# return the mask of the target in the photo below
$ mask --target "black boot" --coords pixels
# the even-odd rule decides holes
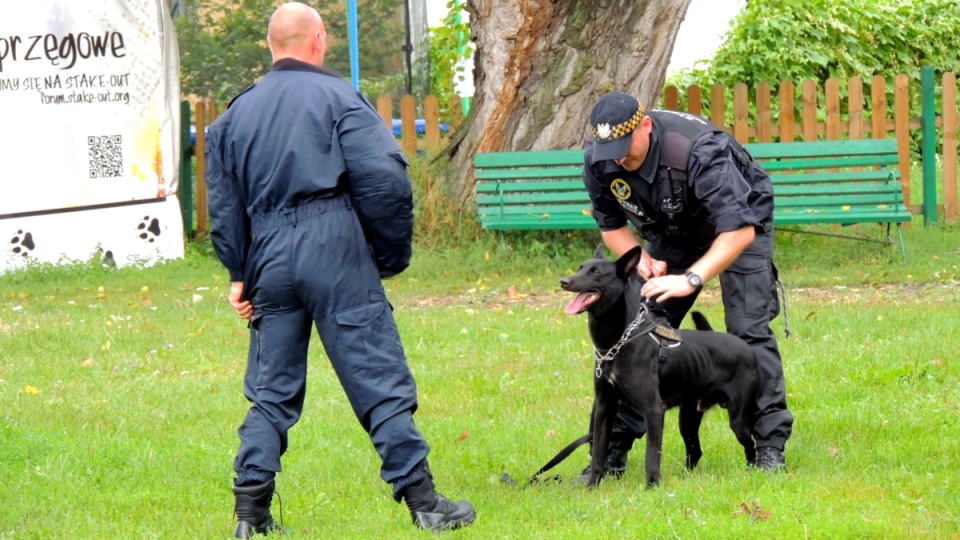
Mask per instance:
[[[619,480],[625,473],[627,464],[627,455],[633,444],[633,440],[627,440],[617,439],[610,443],[607,455],[604,464],[602,478],[612,477]],[[580,474],[571,481],[576,484],[586,484],[590,470],[589,464]]]
[[[464,500],[453,502],[437,492],[430,476],[426,476],[421,480],[403,489],[402,496],[411,514],[414,524],[423,530],[428,530],[435,532],[454,529],[471,524],[475,520],[476,514],[474,508],[469,502]]]
[[[760,469],[769,472],[778,472],[786,470],[786,464],[783,450],[773,447],[766,446],[757,448],[757,454],[755,466]]]
[[[243,539],[251,537],[256,534],[266,535],[274,532],[285,535],[285,531],[273,520],[270,510],[275,484],[275,480],[271,480],[263,484],[240,486],[234,485],[232,489],[235,496],[235,514],[238,520],[235,537]]]

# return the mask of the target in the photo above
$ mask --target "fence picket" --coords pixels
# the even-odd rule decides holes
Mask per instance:
[[[780,142],[793,142],[796,136],[795,125],[794,85],[792,81],[782,81],[780,85],[780,104],[779,127]]]
[[[764,82],[758,83],[756,94],[756,108],[757,112],[756,125],[756,137],[759,142],[772,142],[772,131],[771,96],[770,84]]]
[[[664,105],[664,109],[668,110],[679,111],[679,95],[678,89],[674,86],[669,86],[664,89],[664,96],[663,101]]]
[[[696,85],[688,86],[687,99],[687,106],[688,112],[701,116],[702,114],[702,92],[700,87]]]
[[[746,84],[742,83],[737,83],[734,87],[734,126],[733,130],[734,136],[740,143],[747,143],[749,136],[749,125],[748,121],[749,115],[748,88]]]
[[[942,78],[943,149],[942,153],[943,173],[944,218],[946,222],[952,223],[957,221],[959,207],[958,203],[957,182],[957,94],[956,73],[945,73]]]
[[[716,84],[711,87],[711,121],[721,127],[727,128],[725,98],[726,93],[723,85]]]
[[[863,115],[862,111],[863,103],[863,85],[861,77],[850,77],[848,84],[848,138],[858,140],[863,138]]]
[[[841,135],[840,126],[840,100],[839,81],[832,77],[827,79],[825,86],[826,123],[825,128],[827,140],[839,140]]]
[[[895,127],[895,133],[898,143],[898,152],[900,160],[899,166],[903,188],[904,198],[906,205],[911,208],[911,212],[918,213],[918,209],[911,205],[910,171],[909,104],[909,78],[904,74],[899,74],[895,79],[894,93],[895,99],[894,105],[895,109],[894,119]]]
[[[803,82],[802,89],[802,99],[803,103],[802,118],[802,135],[804,141],[813,141],[817,140],[817,87],[816,82],[808,79]]]

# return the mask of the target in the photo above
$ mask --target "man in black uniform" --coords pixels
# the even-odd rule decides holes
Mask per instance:
[[[243,393],[252,405],[239,430],[240,444],[234,464],[236,475],[233,487],[239,539],[278,530],[269,510],[281,457],[287,448],[289,430],[299,419],[303,409],[311,324],[315,324],[326,352],[357,417],[382,460],[381,477],[392,486],[394,499],[405,500],[415,524],[424,529],[442,530],[472,523],[476,513],[468,501],[452,502],[436,492],[427,462],[429,447],[412,419],[418,404],[415,386],[381,280],[403,271],[409,265],[413,227],[412,192],[403,155],[374,108],[337,73],[321,67],[326,53],[326,32],[318,12],[302,3],[285,3],[270,19],[267,41],[273,56],[273,70],[259,83],[238,96],[211,127],[207,139],[207,176],[213,245],[232,279],[229,301],[241,318],[248,319],[251,338]]]
[[[773,264],[773,193],[770,178],[733,137],[709,121],[694,115],[669,111],[645,111],[634,97],[620,92],[610,92],[600,99],[590,115],[591,134],[585,146],[584,182],[592,200],[593,212],[606,246],[619,256],[641,243],[628,220],[647,242],[637,271],[645,281],[641,294],[662,304],[672,325],[677,328],[707,281],[719,275],[727,332],[741,338],[756,351],[762,384],[758,405],[759,414],[753,430],[758,449],[757,467],[770,471],[785,469],[784,447],[791,434],[793,418],[787,407],[782,361],[770,322],[780,311],[776,293],[776,270]],[[646,433],[641,413],[622,402],[605,466],[605,475],[621,476],[626,466],[626,457],[635,440]]]

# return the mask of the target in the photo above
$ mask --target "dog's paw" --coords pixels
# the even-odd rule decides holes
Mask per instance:
[[[161,231],[159,220],[156,218],[152,218],[147,214],[140,222],[137,226],[138,236],[141,239],[149,243],[153,243],[158,236],[160,235]]]
[[[29,252],[34,250],[36,246],[34,242],[32,234],[21,229],[17,231],[10,241],[11,246],[11,252],[16,255],[19,255],[24,257],[28,256]]]

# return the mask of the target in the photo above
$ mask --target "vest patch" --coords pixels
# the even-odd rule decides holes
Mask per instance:
[[[624,209],[637,215],[641,217],[645,217],[643,212],[637,205],[625,200],[618,200],[618,202]]]
[[[629,199],[632,193],[630,186],[625,180],[617,178],[613,181],[610,186],[612,192],[616,198],[622,201]]]

